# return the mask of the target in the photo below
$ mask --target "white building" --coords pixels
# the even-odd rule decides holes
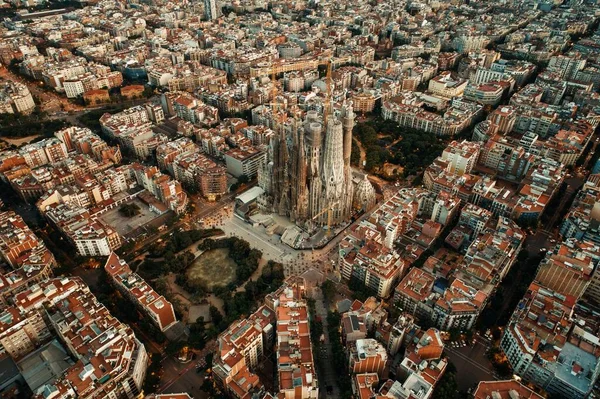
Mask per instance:
[[[219,6],[218,0],[204,0],[204,8],[205,18],[210,21],[211,20],[217,19],[221,15],[220,10],[220,4]]]

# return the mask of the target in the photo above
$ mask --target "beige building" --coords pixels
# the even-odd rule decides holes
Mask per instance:
[[[26,355],[35,349],[41,342],[50,337],[50,334],[45,323],[40,313],[34,310],[26,313],[20,311],[14,307],[7,307],[0,315],[0,353],[6,353],[14,359],[20,358]]]
[[[434,94],[442,97],[451,98],[455,97],[462,96],[466,87],[469,82],[465,79],[457,78],[453,78],[450,71],[444,71],[439,75],[429,81],[428,91]]]

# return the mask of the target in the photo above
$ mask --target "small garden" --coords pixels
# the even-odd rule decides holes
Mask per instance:
[[[128,203],[130,204],[126,204],[122,205],[119,209],[119,212],[122,216],[130,218],[139,215],[140,211],[140,207],[137,204],[133,203]]]
[[[279,288],[284,280],[284,273],[282,264],[270,261],[265,263],[256,278],[251,279],[261,265],[262,252],[251,247],[247,241],[234,237],[217,239],[213,238],[224,234],[219,228],[202,230],[178,231],[169,236],[164,236],[148,248],[148,256],[137,268],[137,272],[145,279],[152,282],[153,288],[172,302],[177,309],[189,311],[190,307],[201,305],[209,307],[208,317],[200,320],[192,320],[191,330],[202,330],[202,336],[207,338],[214,337],[229,326],[231,322],[252,312],[265,295]],[[203,346],[204,338],[197,343],[188,343],[195,347]]]

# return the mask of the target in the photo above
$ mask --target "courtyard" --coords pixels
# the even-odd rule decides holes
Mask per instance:
[[[135,205],[139,208],[139,212],[137,215],[130,217],[126,217],[119,212],[120,206],[113,209],[100,216],[101,220],[103,221],[116,230],[119,235],[123,237],[127,237],[129,236],[138,229],[145,226],[149,223],[160,217],[164,217],[164,215],[158,215],[150,210],[149,207],[137,198],[135,198],[125,204],[130,204]]]

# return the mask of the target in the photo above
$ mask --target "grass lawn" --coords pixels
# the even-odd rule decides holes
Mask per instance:
[[[205,252],[196,259],[192,265],[187,268],[186,275],[190,282],[203,282],[209,290],[216,286],[224,286],[233,281],[235,277],[236,263],[229,257],[227,248],[220,248],[211,250]]]

